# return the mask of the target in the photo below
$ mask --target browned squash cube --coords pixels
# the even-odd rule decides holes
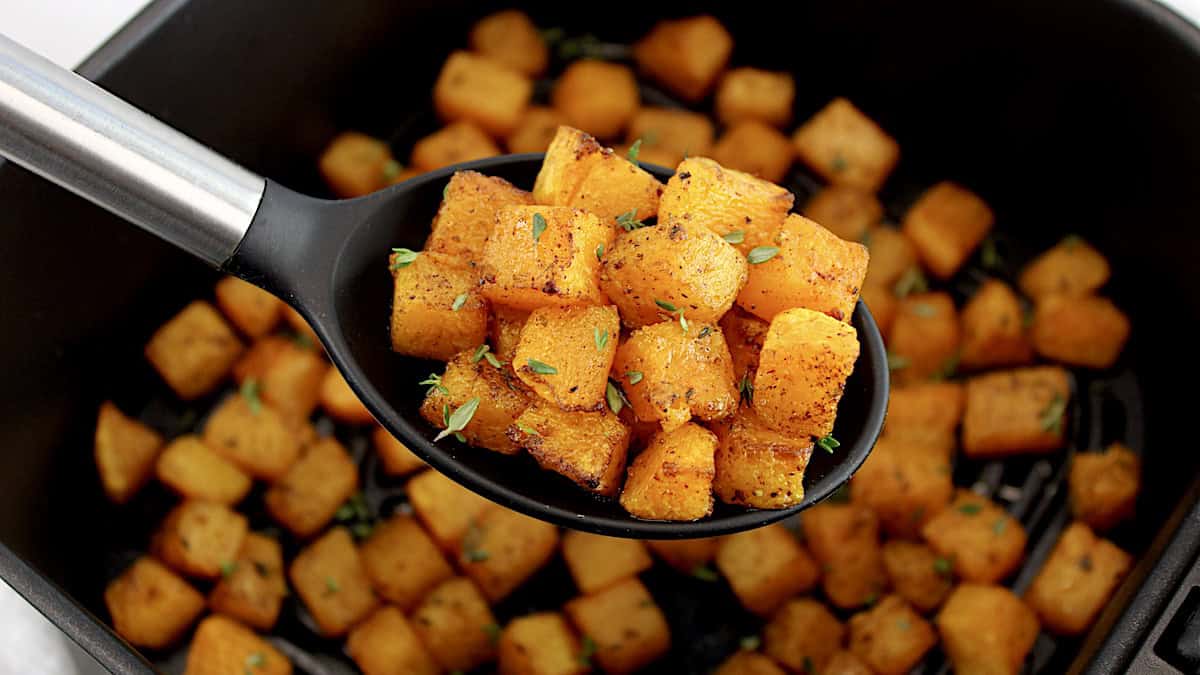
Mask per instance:
[[[499,61],[464,51],[454,51],[446,60],[434,88],[433,95],[434,106],[439,116],[446,122],[465,120],[473,123],[494,137],[504,137],[517,126],[532,94],[533,85],[528,77]]]
[[[196,499],[232,505],[242,500],[252,487],[252,480],[234,464],[212,450],[198,436],[186,435],[173,440],[158,458],[155,467],[157,477],[163,483],[184,498]]]
[[[322,634],[328,637],[336,637],[346,634],[350,628],[372,612],[378,604],[360,555],[349,532],[343,527],[334,527],[304,548],[291,563],[289,573],[292,585],[308,610]]]
[[[804,215],[820,224],[839,237],[848,241],[860,241],[870,246],[871,239],[867,234],[883,219],[883,206],[873,193],[850,185],[831,184],[816,193],[805,205]],[[889,233],[897,234],[895,230],[888,228]],[[872,259],[876,255],[872,249]],[[872,260],[872,267],[876,266]]]
[[[584,659],[580,643],[564,617],[559,612],[540,612],[516,618],[509,622],[500,635],[498,646],[498,669],[501,675],[581,675],[591,670]]]
[[[860,299],[866,305],[885,340],[889,340],[891,328],[899,308],[899,303],[891,287],[876,284],[866,283],[860,291]]]
[[[889,350],[893,357],[892,379],[900,385],[915,384],[932,378],[939,379],[953,375],[957,368],[960,354],[961,328],[953,301],[949,294],[941,291],[909,295],[901,299],[890,331]]]
[[[705,566],[713,559],[720,544],[721,540],[715,537],[680,540],[646,540],[647,547],[666,563],[676,569],[686,574],[691,574],[698,568]]]
[[[244,393],[227,397],[210,416],[203,430],[203,440],[209,447],[253,477],[270,481],[280,478],[297,458],[300,450],[300,443],[289,425],[278,412],[262,403],[250,390]]]
[[[731,420],[714,426],[718,439],[718,444],[714,459],[715,473],[713,488],[717,497],[726,503],[766,509],[785,508],[799,503],[804,497],[803,479],[814,445],[809,438],[798,439],[775,432],[764,424],[752,410],[742,407]]]
[[[320,172],[334,194],[342,198],[352,198],[366,195],[387,186],[388,172],[399,170],[388,144],[382,140],[358,132],[346,131],[333,138],[320,157],[318,164]]]
[[[234,561],[247,532],[247,521],[245,517],[222,504],[197,500],[186,500],[171,510],[154,536],[152,543],[152,551],[156,557],[186,575],[203,578],[216,578],[221,574],[223,567]]]
[[[823,673],[826,665],[835,652],[840,650],[846,629],[821,603],[809,598],[798,598],[789,601],[777,611],[764,628],[764,650],[766,654],[793,672],[802,673]]]
[[[716,322],[729,310],[747,279],[748,267],[745,256],[707,227],[678,220],[619,233],[609,250],[605,252],[600,278],[601,288],[617,307],[624,325],[634,328],[673,319],[681,311],[687,321]],[[664,305],[677,308],[675,312],[665,310]]]
[[[1035,300],[1050,294],[1073,296],[1089,295],[1107,283],[1110,276],[1110,268],[1105,256],[1078,236],[1069,236],[1028,264],[1022,271],[1018,282],[1021,291]]]
[[[765,180],[740,171],[723,167],[714,160],[702,157],[688,157],[679,164],[674,175],[669,179],[659,204],[658,217],[660,223],[678,222],[705,226],[728,240],[740,241],[734,245],[745,254],[761,245],[775,245],[775,238],[794,202],[794,197],[790,191]]]
[[[868,248],[870,255],[866,285],[879,285],[894,290],[898,286],[904,286],[905,294],[923,289],[916,288],[924,279],[918,263],[916,250],[909,238],[895,227],[880,225],[868,229],[864,243]]]
[[[722,77],[715,95],[715,113],[722,123],[732,126],[746,120],[753,120],[777,127],[785,127],[791,120],[795,89],[794,79],[790,72],[776,72],[747,67],[731,69]]]
[[[477,408],[461,433],[469,445],[485,448],[506,454],[516,454],[520,448],[506,437],[506,431],[527,406],[529,399],[516,377],[509,370],[496,368],[482,358],[473,362],[472,351],[458,353],[448,364],[439,384],[431,387],[420,410],[422,417],[436,428],[445,429],[448,425],[448,416],[477,399]]]
[[[496,648],[493,638],[499,626],[484,598],[469,578],[455,577],[440,584],[427,595],[411,616],[411,624],[428,651],[444,670],[467,671],[495,658]]]
[[[826,502],[807,509],[801,520],[805,540],[822,569],[822,583],[825,594],[833,605],[845,609],[857,607],[874,602],[886,587],[887,579],[883,565],[879,537],[879,520],[871,509],[858,503],[834,503]]]
[[[733,380],[733,366],[722,332],[714,325],[689,321],[685,332],[681,321],[665,321],[635,330],[619,347],[613,367],[625,396],[639,419],[660,421],[664,429],[677,428],[694,416],[704,421],[714,421],[732,414],[738,406],[738,393]]]
[[[735,381],[740,383],[745,379],[752,382],[759,363],[759,356],[769,328],[769,323],[735,306],[721,318],[719,323],[727,343],[733,363]]]
[[[597,535],[569,529],[563,536],[563,557],[578,589],[585,594],[594,593],[614,583],[636,575],[652,566],[652,561],[644,543],[638,540]]]
[[[691,423],[687,423],[675,429],[656,433],[646,449],[635,458],[629,468],[628,475],[620,499],[621,506],[636,517],[645,519],[681,521],[697,520],[711,514],[713,505],[712,484],[714,473],[714,455],[717,439],[710,431]]]
[[[529,205],[534,203],[531,193],[517,188],[501,178],[486,176],[474,171],[458,171],[453,175],[444,191],[444,197],[432,224],[432,231],[425,245],[425,250],[439,252],[473,262],[481,262],[485,243],[493,231],[497,211],[504,206]]]
[[[568,119],[568,124],[599,138],[614,138],[620,135],[639,106],[639,92],[633,71],[625,65],[592,59],[581,59],[570,64],[558,79],[551,94],[552,104]]]
[[[588,212],[569,207],[541,206],[515,206],[502,208],[498,213],[496,226],[484,249],[482,294],[492,302],[530,311],[539,307],[603,304],[604,298],[598,284],[600,261],[595,254],[598,247],[609,248],[615,234],[614,227]]]
[[[103,487],[110,500],[119,503],[125,503],[142,487],[153,473],[156,460],[163,445],[163,437],[148,426],[126,416],[111,402],[106,401],[100,406],[94,437],[94,457]]]
[[[301,348],[308,345],[301,346],[295,345],[293,339],[284,335],[269,335],[255,341],[234,364],[231,372],[236,383],[240,385],[245,384],[248,379],[257,381],[253,386],[255,396],[261,394],[259,383],[264,377],[280,353],[293,347]]]
[[[1037,614],[1043,626],[1057,634],[1078,635],[1086,632],[1132,566],[1132,557],[1108,540],[1096,536],[1087,525],[1075,521],[1064,531],[1027,592],[1025,600]]]
[[[272,485],[265,495],[264,500],[268,513],[277,521],[298,537],[305,538],[317,533],[331,521],[338,509],[358,489],[357,465],[342,445],[333,437],[324,437],[304,449],[300,457],[280,480]]]
[[[492,505],[472,521],[461,542],[457,560],[459,569],[475,583],[489,601],[496,602],[506,597],[550,560],[558,549],[558,529],[552,524],[526,516],[506,508]]]
[[[472,50],[511,69],[533,77],[540,75],[548,65],[548,49],[537,28],[528,15],[521,11],[510,9],[491,14],[479,20],[472,28],[469,35],[469,45]]]
[[[772,321],[760,355],[759,367],[753,382],[753,408],[767,425],[778,431],[796,437],[824,437],[832,431],[838,405],[845,383],[857,360],[859,348],[856,330],[851,326],[822,313],[802,308],[781,311]]]
[[[402,612],[394,607],[386,606],[377,610],[350,632],[346,642],[346,651],[364,675],[439,675],[441,670],[422,644],[416,633]]]
[[[937,451],[946,459],[950,459],[956,446],[956,432],[964,414],[965,400],[965,386],[956,382],[924,382],[890,389],[888,410],[883,435],[887,438]]]
[[[761,247],[751,251],[748,281],[737,298],[739,306],[768,321],[783,311],[795,308],[805,308],[826,314],[839,321],[849,322],[858,300],[868,267],[868,251],[863,245],[842,239],[805,217],[793,214],[788,216],[777,236],[777,246]]]
[[[614,224],[644,220],[656,216],[663,187],[656,178],[627,158],[601,146],[590,134],[568,126],[558,127],[535,182],[533,196],[539,204],[582,209],[596,215],[603,225],[611,229]],[[593,249],[594,258],[599,259],[604,249]]]
[[[874,510],[887,533],[897,537],[915,538],[923,526],[949,503],[954,491],[949,458],[941,449],[906,440],[900,440],[886,436],[880,438],[871,454],[853,478],[852,485],[854,499]]]
[[[961,311],[962,333],[960,364],[965,368],[972,369],[1024,365],[1033,361],[1033,350],[1025,327],[1024,312],[1019,299],[1010,287],[1002,281],[990,279],[983,283]]]
[[[758,652],[742,649],[728,657],[715,671],[713,675],[787,675],[784,670],[768,657]]]
[[[880,675],[903,675],[909,672],[921,662],[927,652],[934,647],[938,639],[931,625],[920,616],[904,599],[897,595],[888,595],[874,606],[851,617],[849,621],[849,648]]]
[[[361,545],[360,552],[364,568],[377,593],[386,600],[405,610],[413,608],[430,589],[453,576],[453,571],[436,544],[411,516],[396,515],[375,527],[370,536]]]
[[[609,372],[616,354],[621,321],[614,306],[580,306],[575,307],[545,307],[534,310],[524,324],[513,360],[513,366],[518,377],[541,398],[569,411],[600,411],[604,406]]]
[[[450,124],[418,140],[413,146],[410,157],[410,162],[414,169],[420,172],[429,172],[447,166],[500,155],[502,152],[492,139],[479,127],[468,121],[459,121]]]
[[[729,33],[717,19],[708,15],[658,22],[648,34],[634,45],[633,55],[639,69],[688,102],[698,102],[709,92],[726,65],[733,47],[733,40]]]
[[[962,426],[962,448],[969,457],[996,457],[1029,452],[1047,452],[1061,448],[1064,442],[1067,419],[1066,408],[1071,395],[1070,374],[1062,368],[1051,366],[1041,366],[976,376],[967,381],[965,409]]]
[[[277,411],[288,421],[294,423],[308,419],[319,402],[322,383],[330,367],[317,350],[300,344],[296,341],[286,339],[281,342],[272,340],[277,346],[270,349],[261,363],[261,372],[250,376],[256,380],[255,388],[263,403]],[[242,387],[246,387],[246,380],[241,380]]]
[[[954,572],[965,581],[977,583],[994,583],[1003,580],[1019,566],[1022,560],[1026,541],[1026,534],[1021,524],[993,502],[968,490],[959,489],[952,503],[936,515],[922,527],[921,534],[935,552],[952,561]]]
[[[751,174],[775,183],[782,182],[794,161],[794,149],[786,136],[777,129],[761,121],[748,119],[730,126],[717,141],[712,150],[712,158],[724,166]]]
[[[219,312],[209,303],[197,300],[191,303],[155,332],[145,347],[145,356],[175,393],[184,400],[192,400],[211,392],[220,385],[243,350],[243,346]]]
[[[836,98],[806,121],[794,132],[793,141],[799,158],[829,183],[850,185],[876,193],[886,180],[899,158],[900,151],[898,143],[870,118],[845,98]]]
[[[526,110],[516,128],[506,137],[506,146],[510,153],[546,152],[560,127],[568,124],[566,116],[556,109],[547,106],[531,105]]]
[[[488,304],[478,290],[478,273],[460,259],[439,253],[423,252],[406,264],[394,253],[391,267],[394,278],[394,290],[390,331],[393,350],[401,354],[445,361],[460,351],[474,348],[486,340],[488,325]]]
[[[874,671],[852,652],[845,650],[839,650],[830,657],[822,673],[826,675],[875,675]]]
[[[282,551],[279,542],[270,537],[251,532],[246,535],[236,560],[226,569],[222,570],[222,578],[214,587],[208,599],[212,611],[226,615],[254,628],[265,631],[271,630],[275,624],[284,598],[287,594]]]
[[[955,671],[963,674],[1016,675],[1023,671],[1024,662],[1038,635],[1038,622],[1032,610],[1009,590],[1003,587],[964,583],[954,590],[936,619],[944,650]]]
[[[602,495],[614,496],[620,487],[625,471],[627,453],[632,437],[631,430],[606,408],[596,412],[567,412],[548,402],[534,401],[508,429],[509,438],[520,447],[525,447],[543,469],[557,472],[587,489]]]
[[[1083,296],[1047,295],[1038,300],[1031,331],[1033,345],[1040,356],[1069,365],[1098,369],[1109,368],[1116,362],[1130,334],[1130,321],[1120,309],[1109,299],[1097,296]]]
[[[425,462],[408,448],[405,444],[395,437],[383,427],[377,427],[372,433],[373,445],[385,472],[390,476],[402,476],[407,475],[425,467]]]
[[[670,646],[671,637],[665,617],[641,582],[633,577],[596,593],[575,598],[565,605],[564,611],[584,637],[584,642],[595,646],[591,659],[606,673],[631,673],[666,653]]]
[[[215,286],[215,296],[218,307],[243,334],[251,338],[259,338],[270,332],[277,324],[282,317],[283,302],[268,292],[238,278],[230,276],[220,280]]]
[[[704,114],[681,109],[657,107],[641,107],[629,122],[626,138],[629,143],[641,140],[639,159],[652,163],[659,163],[651,159],[651,153],[660,153],[665,161],[669,158],[669,162],[662,166],[673,167],[687,156],[708,156],[715,134],[712,120]]]
[[[417,516],[444,552],[457,552],[459,543],[474,519],[490,506],[491,502],[459,485],[440,473],[431,470],[420,473],[407,483],[406,492]]]
[[[1099,530],[1106,530],[1133,516],[1136,500],[1141,487],[1140,462],[1138,455],[1119,443],[1114,443],[1102,452],[1078,453],[1072,455],[1068,480],[1071,508],[1076,518]]]
[[[745,608],[761,616],[769,615],[791,596],[810,590],[818,580],[819,572],[817,564],[792,533],[781,525],[773,524],[764,527],[722,537],[715,555],[715,564]]]
[[[994,216],[988,205],[978,196],[953,182],[943,181],[928,189],[907,211],[903,220],[903,230],[915,246],[923,264],[938,278],[943,280],[953,276],[988,234],[994,222]]]
[[[226,675],[230,673],[245,673],[249,675],[289,675],[293,672],[290,660],[270,643],[236,621],[220,615],[214,615],[205,619],[199,624],[188,651],[185,675]]]
[[[319,393],[319,399],[321,406],[329,416],[340,422],[357,425],[365,425],[373,423],[374,419],[370,412],[351,388],[339,370],[335,367],[326,368],[326,372],[322,381]]]
[[[884,543],[882,551],[884,565],[893,591],[922,612],[928,612],[938,607],[952,588],[952,564],[950,560],[939,556],[925,544],[899,539],[892,539]]]
[[[139,558],[119,576],[111,581],[105,589],[104,598],[114,629],[121,637],[134,646],[151,649],[162,649],[176,642],[205,609],[204,597],[183,579],[148,555]]]

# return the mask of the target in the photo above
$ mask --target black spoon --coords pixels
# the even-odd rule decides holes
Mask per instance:
[[[754,528],[783,518],[830,496],[864,462],[882,427],[889,384],[886,355],[878,329],[861,301],[852,319],[863,346],[840,406],[835,435],[842,443],[834,454],[816,451],[809,466],[804,500],[790,509],[766,511],[718,505],[711,516],[696,522],[642,521],[629,516],[614,500],[598,500],[562,477],[540,469],[529,457],[510,457],[447,440],[431,443],[436,432],[417,413],[426,388],[417,384],[442,364],[397,356],[389,350],[388,319],[392,289],[386,258],[392,246],[420,249],[446,183],[455,170],[470,168],[530,189],[542,161],[540,153],[499,157],[442,169],[358,199],[331,202],[302,195],[244,169],[81,78],[0,36],[0,154],[146,229],[216,267],[270,291],[294,306],[314,327],[330,357],[377,420],[435,468],[470,489],[502,505],[563,526],[610,535],[643,538],[706,537]],[[670,176],[671,170],[646,166],[662,180]]]

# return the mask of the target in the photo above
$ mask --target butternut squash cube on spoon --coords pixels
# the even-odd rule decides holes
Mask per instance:
[[[520,447],[524,447],[542,468],[559,473],[587,489],[602,495],[613,496],[619,490],[625,471],[627,451],[632,437],[631,430],[607,408],[596,412],[568,412],[549,402],[535,400],[508,429],[509,438]]]
[[[498,359],[511,365],[520,339],[521,330],[528,319],[530,312],[501,305],[493,305],[490,327],[490,350]]]
[[[604,407],[609,372],[616,354],[620,330],[619,315],[613,306],[580,306],[576,307],[545,307],[534,310],[525,323],[513,359],[513,367],[520,379],[541,398],[569,411],[598,411]]]
[[[652,438],[649,445],[630,465],[627,479],[620,498],[621,505],[634,516],[645,519],[683,521],[697,520],[710,514],[713,506],[712,485],[714,474],[714,455],[717,439],[710,431],[693,424],[686,424],[671,431],[661,431]]]
[[[677,166],[675,174],[669,179],[659,204],[658,218],[661,223],[677,222],[707,227],[723,237],[745,254],[758,246],[775,244],[775,238],[794,202],[794,196],[789,190],[747,173],[724,167],[712,159],[700,157],[687,157]]]
[[[735,306],[720,319],[720,325],[727,343],[734,366],[735,381],[741,383],[744,379],[751,383],[758,366],[761,349],[769,328],[769,323]]]
[[[626,223],[650,219],[656,215],[663,186],[658,180],[625,156],[603,147],[590,135],[571,126],[559,127],[534,184],[533,196],[538,203],[554,206],[568,206],[588,211],[596,215],[605,227],[615,227],[619,217]]]
[[[453,416],[467,417],[464,426],[452,430],[445,435],[461,434],[467,444],[507,454],[516,454],[520,449],[506,436],[506,430],[528,405],[529,398],[517,379],[510,371],[493,366],[484,358],[474,358],[475,349],[461,352],[448,362],[444,374],[428,379],[432,383],[420,410],[422,417],[435,427],[446,431],[457,419]]]
[[[754,508],[774,509],[785,508],[799,503],[804,497],[803,479],[814,446],[809,438],[798,439],[775,432],[760,421],[752,410],[742,407],[732,419],[715,425],[714,430],[719,440],[714,460],[715,464],[714,493],[725,503],[742,505]]]
[[[439,252],[473,262],[482,260],[484,246],[494,227],[497,211],[505,206],[534,204],[531,193],[515,187],[501,178],[486,176],[474,171],[459,171],[452,176],[444,190],[444,197],[432,224],[432,231],[425,244],[425,250]]]
[[[392,350],[404,355],[447,361],[461,351],[474,348],[486,340],[488,325],[488,304],[478,290],[478,273],[461,259],[436,252],[414,253],[405,249],[392,254],[390,263],[394,280],[394,290],[391,323]]]
[[[493,137],[504,137],[517,126],[532,94],[533,86],[528,76],[487,57],[464,51],[457,51],[450,54],[443,66],[433,91],[434,106],[440,118],[448,122],[463,120],[473,122]]]
[[[874,121],[845,98],[836,98],[802,124],[792,136],[799,158],[829,183],[851,185],[870,192],[877,192],[890,174],[899,158],[900,151],[898,143]]]
[[[633,56],[640,70],[688,102],[698,102],[712,89],[727,63],[733,47],[733,39],[723,25],[714,17],[706,15],[658,22],[647,35],[634,45]]]

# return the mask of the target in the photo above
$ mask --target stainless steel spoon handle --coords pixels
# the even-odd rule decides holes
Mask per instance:
[[[265,180],[90,82],[0,35],[0,155],[115,213],[218,267],[232,257],[260,206]]]

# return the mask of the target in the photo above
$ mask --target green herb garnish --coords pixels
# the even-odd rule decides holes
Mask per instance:
[[[954,376],[960,363],[961,354],[957,351],[949,357],[939,366],[938,370],[931,374],[931,378],[935,380],[944,380]]]
[[[627,403],[623,393],[616,384],[609,380],[606,387],[606,402],[614,414],[619,414],[624,405]]]
[[[1002,261],[1000,257],[995,239],[991,237],[987,237],[983,242],[981,248],[981,263],[984,268],[994,270],[998,269],[1002,267]]]
[[[999,518],[993,523],[992,528],[993,533],[998,536],[1002,534],[1005,531],[1007,523],[1004,518]]]
[[[697,579],[708,582],[715,582],[719,580],[719,576],[716,571],[704,565],[697,565],[691,572],[691,576]]]
[[[501,635],[502,629],[500,625],[496,623],[492,623],[483,626],[483,630],[488,636],[489,640],[492,644],[496,644],[499,640]]]
[[[462,545],[463,556],[469,563],[482,562],[488,560],[490,556],[488,552],[480,548],[481,540],[483,536],[483,531],[476,522],[472,521],[466,533],[463,538]]]
[[[427,395],[430,395],[435,389],[445,395],[449,395],[449,389],[442,384],[440,375],[431,373],[427,378],[419,383],[421,385],[430,385]]]
[[[679,311],[676,306],[668,302],[659,299],[655,299],[655,304],[664,310],[673,314]]]
[[[769,246],[760,246],[751,250],[747,256],[747,259],[750,264],[761,264],[771,259],[777,255],[779,251],[779,247]]]
[[[597,351],[603,351],[608,343],[609,335],[607,330],[602,330],[599,328],[594,328],[594,340]]]
[[[627,158],[632,164],[638,165],[638,157],[640,152],[640,148],[642,144],[642,139],[639,138],[633,142],[629,148],[627,154]]]
[[[907,357],[893,354],[890,350],[887,354],[887,360],[889,371],[901,370],[910,366],[912,361]]]
[[[1077,234],[1069,234],[1062,239],[1060,243],[1063,246],[1068,249],[1073,249],[1084,242],[1083,238]]]
[[[643,378],[643,373],[640,371],[629,371],[625,374],[630,385],[635,385],[639,383]]]
[[[815,666],[810,656],[804,656],[802,662],[802,671],[807,675],[816,675]]]
[[[948,558],[942,557],[937,557],[933,563],[933,568],[935,572],[942,576],[949,576],[952,570],[952,563]]]
[[[534,373],[542,375],[553,375],[558,373],[556,368],[543,362],[533,359],[527,359],[527,367]]]
[[[240,387],[240,394],[245,400],[252,414],[256,416],[260,414],[262,410],[262,402],[260,396],[260,385],[256,378],[251,377],[246,379]]]
[[[420,253],[406,248],[391,248],[393,254],[391,268],[393,271],[407,266],[413,263]]]
[[[913,314],[921,318],[932,318],[937,316],[937,311],[933,306],[926,303],[916,303],[911,306]]]
[[[596,643],[590,636],[584,635],[581,641],[581,651],[578,657],[578,661],[582,666],[592,667],[591,659],[597,649]]]
[[[528,435],[535,436],[540,436],[540,433],[535,429],[527,425],[523,424],[518,424],[517,426],[519,430]]]
[[[745,232],[740,230],[727,232],[722,238],[730,244],[740,244],[744,242]]]
[[[260,668],[264,666],[266,661],[265,655],[261,652],[255,652],[248,655],[245,660],[245,664],[247,668]]]
[[[595,250],[595,256],[597,260],[601,260],[605,249],[603,244],[599,244]]]
[[[532,219],[532,236],[535,242],[539,241],[540,237],[544,232],[547,227],[547,223],[544,217],[541,213],[534,213]]]
[[[1042,412],[1040,416],[1041,430],[1056,434],[1061,434],[1063,429],[1063,422],[1066,409],[1066,399],[1060,394],[1056,392],[1053,398],[1047,406]]]
[[[491,353],[489,345],[485,343],[480,345],[473,354],[471,359],[472,363],[476,363],[481,359],[486,359],[489,364],[498,369],[505,364],[497,358]]]
[[[382,168],[382,174],[385,181],[390,182],[398,176],[403,169],[403,167],[400,163],[393,159],[387,161]]]
[[[753,635],[744,637],[739,641],[739,645],[742,650],[753,651],[758,650],[760,647],[762,642],[760,637],[756,635]]]
[[[645,227],[647,227],[647,224],[636,218],[637,210],[636,208],[621,214],[616,217],[616,223],[626,231],[631,231]]]
[[[836,153],[832,159],[830,168],[835,172],[840,173],[848,168],[848,164],[845,158],[840,153]]]
[[[459,434],[472,419],[480,403],[480,398],[474,397],[464,403],[450,414],[443,416],[447,426],[434,438],[434,442],[440,441],[447,436],[454,434]]]
[[[468,293],[464,293],[457,295],[451,306],[452,311],[456,312],[460,310],[463,306],[468,298]]]
[[[226,578],[232,575],[238,569],[238,563],[235,561],[226,561],[221,563],[220,568],[221,577]]]
[[[919,267],[914,266],[907,269],[896,282],[893,287],[894,294],[899,298],[903,298],[914,293],[923,293],[928,291],[928,282],[923,273]]]
[[[741,397],[746,403],[753,403],[754,389],[749,373],[745,373],[738,386]]]
[[[840,447],[840,442],[830,434],[823,437],[816,442],[817,445],[828,453],[832,454],[834,450]]]
[[[326,595],[330,595],[339,592],[340,587],[336,580],[332,577],[326,577],[325,580]]]
[[[957,507],[957,510],[964,515],[972,516],[976,515],[982,511],[982,505],[978,503],[965,503]]]

